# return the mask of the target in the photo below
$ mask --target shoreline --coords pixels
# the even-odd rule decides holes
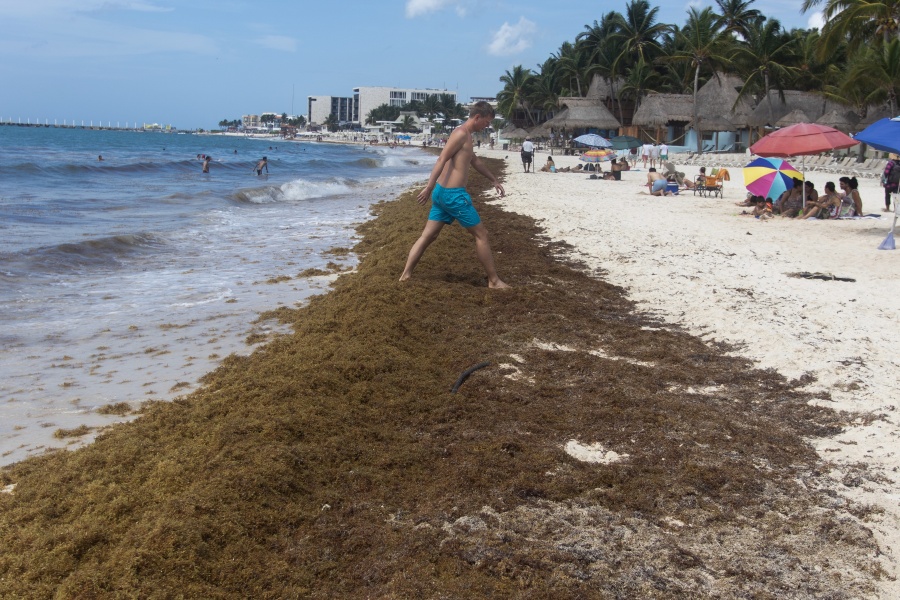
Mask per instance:
[[[737,214],[744,209],[734,205],[745,195],[740,169],[731,169],[733,179],[725,184],[724,198],[705,198],[688,191],[674,197],[653,197],[640,192],[647,171],[623,172],[622,182],[590,180],[585,173],[523,173],[517,153],[487,150],[479,154],[506,159],[510,171],[501,207],[536,218],[551,238],[573,245],[570,256],[625,288],[640,310],[680,326],[710,342],[724,342],[738,347],[732,354],[749,358],[762,369],[772,369],[794,379],[809,379],[803,388],[821,396],[820,404],[859,415],[857,422],[838,435],[814,442],[819,455],[832,467],[831,476],[836,492],[884,512],[869,522],[889,560],[888,576],[880,580],[882,598],[900,597],[897,556],[890,551],[900,545],[900,458],[890,443],[900,437],[900,423],[895,410],[900,403],[900,337],[895,334],[900,314],[895,300],[900,294],[900,253],[876,249],[890,229],[893,212],[874,220],[838,221],[759,220]],[[884,194],[877,179],[859,179],[865,213],[880,213]],[[800,272],[825,273],[855,279],[852,283],[790,277]],[[837,182],[838,174],[812,171],[808,176],[820,191],[827,180]],[[578,157],[554,157],[558,168],[578,164]],[[676,168],[695,178],[698,166],[679,166],[675,155]],[[543,153],[534,157],[539,167]]]

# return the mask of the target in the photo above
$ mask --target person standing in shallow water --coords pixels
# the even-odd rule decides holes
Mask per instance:
[[[204,158],[202,165],[202,173],[209,173],[209,165],[211,158],[208,154]]]
[[[469,118],[464,124],[454,130],[444,147],[432,171],[426,186],[417,196],[417,203],[424,205],[430,196],[432,205],[428,220],[420,236],[411,249],[400,281],[408,280],[428,246],[437,238],[445,224],[452,224],[455,219],[474,237],[477,255],[487,275],[489,288],[505,288],[509,286],[500,279],[496,272],[486,229],[472,204],[472,200],[466,189],[470,166],[491,181],[501,197],[505,195],[505,190],[494,175],[485,167],[474,153],[472,134],[484,130],[494,118],[495,112],[488,102],[480,101],[472,105]]]
[[[258,176],[262,176],[261,175],[264,168],[268,175],[267,158],[265,155],[256,165],[256,171]]]

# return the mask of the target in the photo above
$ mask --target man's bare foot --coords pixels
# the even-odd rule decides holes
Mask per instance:
[[[510,286],[498,278],[495,282],[490,282],[490,280],[488,284],[489,288],[494,289],[508,288],[512,287]]]
[[[411,275],[407,274],[408,273],[403,273],[400,278],[399,281],[402,282],[406,281],[410,279]]]

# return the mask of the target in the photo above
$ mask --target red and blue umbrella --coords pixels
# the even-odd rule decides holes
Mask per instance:
[[[781,158],[770,157],[759,157],[744,167],[743,171],[745,186],[752,194],[775,200],[785,191],[793,187],[793,178],[803,179],[803,174]]]

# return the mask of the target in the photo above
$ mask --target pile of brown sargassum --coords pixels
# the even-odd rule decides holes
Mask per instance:
[[[16,486],[0,496],[0,598],[686,598],[838,598],[867,596],[880,573],[875,542],[864,524],[868,509],[849,503],[825,486],[825,466],[805,440],[838,432],[849,417],[811,405],[800,384],[724,354],[724,350],[637,313],[621,289],[564,261],[565,247],[546,240],[532,220],[484,204],[486,181],[475,174],[471,186],[490,233],[500,274],[514,289],[488,290],[469,235],[458,227],[446,228],[408,283],[397,283],[408,250],[427,218],[412,192],[377,207],[377,218],[360,227],[359,268],[299,310],[280,309],[262,317],[292,322],[296,333],[277,338],[249,357],[231,357],[205,379],[203,389],[172,402],[144,405],[140,419],[108,429],[90,446],[26,461],[0,472],[0,487]],[[628,455],[610,464],[580,462],[563,451],[569,439]],[[485,360],[491,365],[474,372],[454,395],[450,390],[462,371]]]

